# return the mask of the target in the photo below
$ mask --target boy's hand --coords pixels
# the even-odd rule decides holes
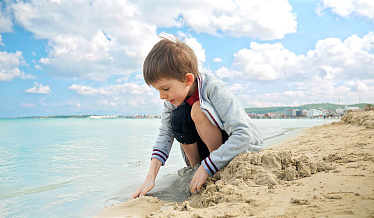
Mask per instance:
[[[137,197],[143,196],[148,192],[154,188],[155,184],[155,180],[159,170],[162,165],[162,162],[159,160],[155,158],[152,158],[150,168],[147,176],[145,180],[141,186],[135,191],[129,199],[133,199]]]
[[[199,166],[201,167],[199,167],[191,181],[190,186],[191,187],[190,190],[191,193],[195,193],[196,190],[200,191],[201,188],[203,184],[204,184],[208,177],[209,176],[205,169],[204,169],[202,165]]]
[[[134,199],[134,198],[143,196],[148,192],[153,189],[153,188],[155,185],[155,180],[153,179],[146,178],[146,179],[143,183],[132,195],[129,199]]]

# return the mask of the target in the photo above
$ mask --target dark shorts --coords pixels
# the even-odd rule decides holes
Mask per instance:
[[[201,139],[197,131],[194,123],[191,117],[191,106],[186,104],[180,106],[172,112],[171,117],[171,124],[174,136],[174,137],[179,143],[186,144],[192,144],[197,142],[198,148],[199,153],[202,160],[209,156],[210,153],[207,146]],[[226,132],[222,130],[223,143],[229,138]],[[188,159],[184,153],[183,149],[181,150],[187,165],[189,165]]]

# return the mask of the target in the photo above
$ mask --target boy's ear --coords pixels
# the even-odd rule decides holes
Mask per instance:
[[[185,76],[185,80],[187,84],[188,86],[189,84],[189,86],[193,84],[195,77],[192,73],[187,73]]]

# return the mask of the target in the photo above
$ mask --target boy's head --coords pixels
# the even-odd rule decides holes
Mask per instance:
[[[186,74],[191,73],[196,79],[198,72],[198,64],[197,59],[193,50],[185,43],[178,40],[177,37],[169,38],[162,37],[162,38],[151,50],[147,56],[144,62],[143,69],[143,74],[145,82],[150,85],[164,78],[171,79],[175,79],[184,83]]]

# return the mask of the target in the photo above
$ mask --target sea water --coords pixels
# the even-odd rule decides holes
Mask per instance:
[[[153,144],[156,139],[160,123],[160,119],[0,119],[0,217],[90,217],[104,209],[104,207],[127,199],[135,189],[144,179],[148,171]],[[331,122],[335,120],[291,119],[273,119],[271,120],[253,120],[263,135],[266,143],[290,132],[313,126]],[[169,159],[159,172],[159,177],[175,173],[184,166],[178,143],[174,142]]]

